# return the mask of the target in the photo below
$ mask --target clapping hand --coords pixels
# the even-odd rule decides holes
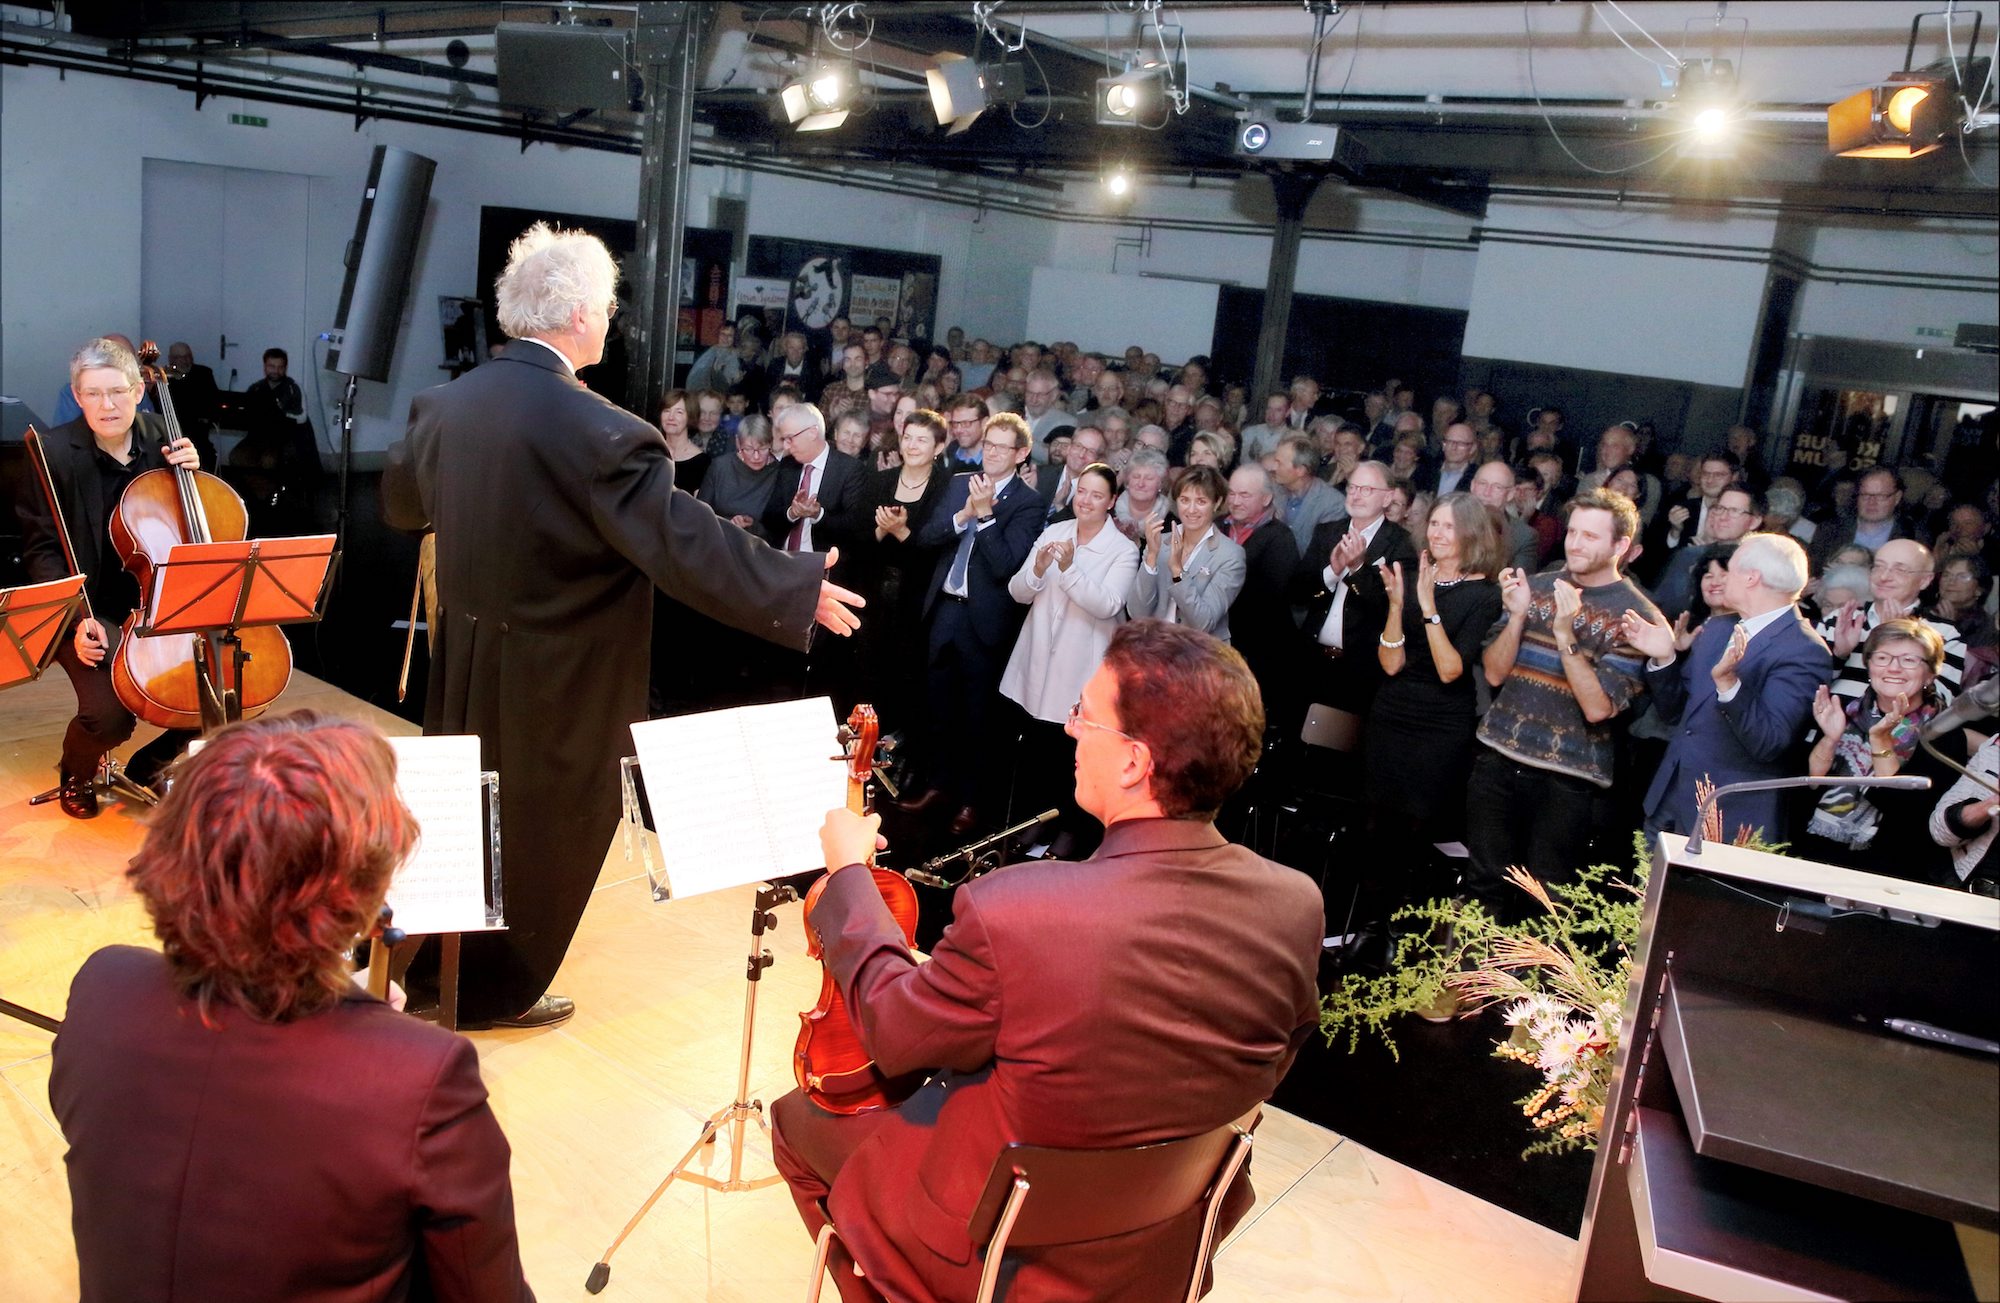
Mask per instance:
[[[1426,548],[1420,553],[1416,584],[1416,593],[1419,609],[1427,617],[1435,613],[1435,589],[1437,574],[1437,568],[1429,552]]]
[[[1377,565],[1383,576],[1392,621],[1399,621],[1405,598],[1405,592],[1403,574],[1399,561],[1378,561]]]
[[[875,526],[884,533],[906,541],[909,533],[907,522],[908,516],[906,507],[897,506],[877,506],[875,514]]]
[[[1070,569],[1075,553],[1076,547],[1073,540],[1065,539],[1057,541],[1051,545],[1055,555],[1056,564],[1060,570],[1065,572]]]
[[[991,513],[994,497],[994,484],[990,477],[982,472],[973,475],[968,482],[968,500],[966,506],[974,519]]]
[[[1689,507],[1683,504],[1670,508],[1667,519],[1670,526],[1677,532],[1683,529],[1691,516],[1691,511]]]
[[[1519,568],[1510,567],[1502,569],[1499,576],[1503,606],[1509,615],[1515,617],[1524,616],[1528,610],[1532,599],[1531,587],[1525,572]]]
[[[1834,628],[1833,649],[1837,661],[1845,661],[1864,640],[1867,628],[1866,614],[1856,601],[1850,600],[1841,607],[1836,617]]]
[[[1621,618],[1621,638],[1646,656],[1649,660],[1658,662],[1672,659],[1676,652],[1677,644],[1675,629],[1666,624],[1664,618],[1652,620],[1631,609],[1626,609]]]
[[[1690,628],[1692,612],[1684,611],[1674,620],[1673,627],[1674,645],[1676,652],[1686,652],[1691,646],[1696,633]]]
[[[1049,566],[1058,560],[1062,545],[1059,540],[1043,544],[1036,552],[1034,564],[1034,574],[1038,579],[1044,576]]]
[[[1739,682],[1736,671],[1747,649],[1748,633],[1740,623],[1732,631],[1728,644],[1709,673],[1719,692],[1731,691]]]
[[[1869,743],[1872,751],[1888,751],[1893,741],[1895,729],[1917,705],[1918,694],[1912,693],[1885,698],[1878,695],[1878,703],[1884,711],[1883,715],[1869,730]]]
[[[1844,707],[1827,685],[1823,684],[1817,688],[1813,704],[1813,717],[1822,734],[1828,738],[1837,738],[1846,728],[1846,716]]]
[[[1558,578],[1553,583],[1553,596],[1557,620],[1565,624],[1573,622],[1582,609],[1580,590],[1566,579]]]
[[[802,491],[795,494],[788,508],[788,516],[795,521],[810,519],[817,519],[821,510],[817,497]]]
[[[1360,531],[1350,528],[1337,542],[1330,554],[1329,563],[1337,578],[1355,570],[1366,556],[1367,541]]]
[[[1188,559],[1187,552],[1190,542],[1183,524],[1177,522],[1172,526],[1171,541],[1170,564],[1172,575],[1175,579],[1180,579]]]
[[[1161,540],[1165,525],[1165,519],[1163,514],[1150,515],[1145,524],[1144,535],[1144,564],[1150,570],[1157,570]]]

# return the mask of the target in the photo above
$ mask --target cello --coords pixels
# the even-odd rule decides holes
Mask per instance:
[[[143,472],[128,485],[107,525],[114,549],[145,595],[152,591],[154,572],[176,544],[244,540],[248,514],[242,498],[220,476],[197,470],[169,467]],[[221,658],[229,652],[224,639],[211,634],[143,636],[136,634],[144,603],[127,617],[111,663],[114,689],[120,701],[139,719],[165,729],[199,729],[205,726],[198,660],[207,659],[210,684],[223,684]],[[238,631],[243,657],[239,685],[242,719],[263,712],[288,686],[293,664],[289,640],[276,626],[256,626]],[[183,438],[156,343],[147,339],[137,350],[143,377],[154,387],[170,444]]]
[[[823,985],[814,1006],[800,1014],[802,1025],[794,1053],[795,1078],[801,1090],[821,1109],[839,1115],[854,1115],[893,1106],[908,1098],[925,1080],[922,1072],[891,1078],[880,1070],[862,1043],[830,968],[824,968],[823,942],[811,923],[811,915],[837,865],[807,892],[804,909],[808,958],[823,962]],[[869,786],[880,725],[872,705],[860,704],[852,711],[847,726],[847,808],[858,814],[869,813]],[[901,874],[875,865],[872,852],[866,865],[893,918],[901,928],[906,946],[913,946],[918,912],[914,889]]]

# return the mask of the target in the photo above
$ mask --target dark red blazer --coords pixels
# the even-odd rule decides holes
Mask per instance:
[[[408,1299],[533,1301],[517,1250],[507,1142],[491,1113],[471,1042],[397,1012],[359,991],[326,1012],[283,1024],[264,1024],[226,1007],[213,1010],[211,1027],[171,986],[165,957],[154,951],[117,945],[94,953],[73,982],[62,1032],[54,1043],[50,1098],[70,1147],[67,1159],[83,1303],[182,1300],[210,1303],[350,1303]]]
[[[1082,863],[1044,861],[1003,868],[958,890],[953,921],[925,964],[915,964],[868,874],[838,872],[815,907],[813,923],[865,1044],[885,1071],[944,1070],[881,1124],[845,1163],[828,1197],[834,1220],[876,1287],[892,1300],[971,1297],[981,1267],[966,1224],[998,1151],[1009,1141],[1064,1147],[1118,1147],[1182,1137],[1230,1122],[1270,1096],[1319,1017],[1315,979],[1323,908],[1310,878],[1230,844],[1205,822],[1145,818],[1111,825],[1097,854]],[[1151,1303],[1184,1287],[1201,1225],[1186,1217],[1117,1239],[1025,1255],[1009,1295],[1058,1302]],[[1250,1203],[1247,1176],[1232,1193],[1226,1224],[1240,1217]]]

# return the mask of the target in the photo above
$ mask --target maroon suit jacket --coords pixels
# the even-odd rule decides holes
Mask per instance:
[[[213,1028],[172,988],[164,956],[121,945],[94,953],[73,982],[63,1029],[54,1044],[50,1098],[70,1147],[67,1158],[82,1300],[329,1303],[412,1299],[533,1301],[519,1262],[506,1141],[488,1106],[471,1042],[403,1015],[359,991],[330,1010],[286,1024],[262,1024],[229,1007],[212,1010]]]
[[[884,1071],[943,1070],[872,1133],[844,1164],[828,1198],[834,1221],[874,1285],[894,1301],[972,1295],[981,1265],[966,1224],[997,1153],[1009,1141],[1061,1147],[1118,1147],[1182,1137],[1228,1123],[1270,1096],[1318,1019],[1316,973],[1323,906],[1309,878],[1228,843],[1208,823],[1147,818],[1112,825],[1097,853],[1085,863],[1033,862],[1000,869],[957,891],[952,922],[926,964],[915,964],[868,874],[839,872],[824,892],[811,919],[864,1042]],[[1199,1217],[1185,1217],[1116,1239],[1022,1254],[1013,1295],[1056,1303],[1091,1300],[1149,1303],[1183,1288],[1200,1231]],[[1251,1202],[1247,1174],[1232,1193],[1225,1225],[1239,1218]]]

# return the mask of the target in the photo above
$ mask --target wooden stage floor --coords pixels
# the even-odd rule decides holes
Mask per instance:
[[[587,1299],[583,1281],[601,1251],[735,1089],[748,943],[749,889],[656,905],[614,837],[596,893],[554,989],[577,1000],[578,1014],[559,1029],[474,1034],[494,1108],[512,1144],[518,1226],[528,1275],[540,1299]],[[1272,1111],[1259,1131],[1253,1167],[1259,1202],[1220,1253],[1213,1300],[1472,1300],[1528,1303],[1572,1297],[1577,1242],[1476,1199],[1291,1115]],[[66,679],[59,672],[0,697],[0,996],[60,1018],[71,976],[90,952],[109,943],[153,944],[141,908],[121,876],[143,833],[143,815],[111,802],[95,822],[72,822],[51,805],[30,809],[27,797],[52,783],[59,737],[73,707]],[[782,1186],[723,1195],[677,1181],[615,1257],[606,1299],[755,1302],[803,1298],[813,1249]],[[7,1208],[7,1251],[0,1255],[0,1299],[28,1302],[77,1297],[62,1140],[47,1102],[50,1036],[23,1023],[0,1017],[0,1207]],[[789,1088],[795,1011],[810,1006],[820,984],[817,966],[804,959],[798,905],[783,906],[759,1000],[752,1094],[768,1101]],[[412,732],[410,725],[326,684],[300,676],[285,703],[372,721],[391,734]],[[749,1172],[769,1172],[768,1152],[753,1143]],[[713,1171],[723,1172],[728,1149],[717,1147]]]

